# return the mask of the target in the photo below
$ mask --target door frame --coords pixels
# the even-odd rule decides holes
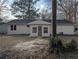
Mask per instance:
[[[38,36],[42,36],[42,26],[40,24],[38,27]]]

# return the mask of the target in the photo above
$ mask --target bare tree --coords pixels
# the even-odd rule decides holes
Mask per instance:
[[[41,19],[45,20],[50,19],[51,19],[51,12],[49,12],[48,8],[43,8],[41,11],[40,13],[39,11]]]
[[[57,0],[58,4],[58,10],[62,11],[65,15],[67,20],[72,21],[74,20],[75,23],[77,10],[78,2],[77,0]]]
[[[7,10],[9,10],[7,6],[7,3],[10,1],[6,0],[0,0],[0,19],[4,17],[5,17],[7,16],[3,16],[4,12]],[[0,21],[2,21],[1,19]]]

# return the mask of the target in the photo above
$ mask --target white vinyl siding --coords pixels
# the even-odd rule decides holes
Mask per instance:
[[[38,30],[39,32],[38,27],[39,25],[30,25],[30,36],[33,37],[37,37],[38,36]],[[41,25],[42,27],[42,37],[49,37],[50,35],[50,25]],[[35,26],[37,28],[36,32],[37,31],[36,33],[33,33],[32,31]],[[44,28],[46,28],[45,31],[47,33],[44,33]]]
[[[11,31],[13,30],[11,30],[11,25],[9,25],[8,28],[8,34],[30,34],[29,26],[28,28],[27,25],[16,25],[16,30]]]
[[[7,33],[8,29],[7,27],[9,27],[5,24],[1,24],[0,27],[0,33]]]
[[[16,25],[11,25],[10,28],[11,26],[11,31],[16,31]]]
[[[57,34],[60,34],[60,32],[63,32],[63,34],[73,35],[74,33],[74,26],[72,25],[58,25],[57,28]]]

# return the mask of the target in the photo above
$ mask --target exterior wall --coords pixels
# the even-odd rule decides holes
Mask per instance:
[[[57,34],[60,34],[60,32],[64,32],[62,33],[68,35],[73,35],[74,33],[74,26],[72,25],[57,25]],[[41,25],[42,27],[42,37],[49,37],[52,32],[52,30],[50,29],[52,29],[51,25]],[[38,35],[38,26],[40,25],[31,25],[30,28],[30,36],[33,37],[37,37]],[[37,27],[37,33],[32,33],[32,27]],[[45,34],[43,31],[44,31],[44,27],[48,27],[48,33]]]
[[[42,37],[49,37],[50,35],[50,31],[51,33],[50,28],[52,26],[48,25],[30,25],[30,34],[31,32],[30,36],[33,37],[39,36],[38,35],[38,26],[42,26]],[[33,27],[37,27],[37,33],[32,33],[32,29]],[[44,33],[43,30],[44,32],[44,27],[48,27],[48,33]]]
[[[10,25],[8,25],[8,29],[8,34],[31,34],[29,35],[34,37],[38,36],[38,26],[40,25],[30,25],[30,27],[27,27],[27,25],[16,25],[16,31],[11,31],[10,29]],[[63,34],[73,35],[74,33],[74,26],[72,25],[57,25],[57,34],[60,34],[60,32],[63,32]],[[42,37],[46,37],[50,36],[50,35],[52,32],[51,28],[52,29],[51,25],[43,25],[45,24],[41,25],[42,27]],[[37,27],[37,33],[32,33],[32,27]],[[45,34],[43,31],[44,31],[44,27],[48,27],[48,33]],[[3,31],[4,33],[7,28],[5,29],[1,29],[0,32],[2,32]],[[0,26],[0,28],[1,28],[1,27]],[[4,28],[5,28],[5,27],[4,26]]]
[[[42,36],[45,37],[49,37],[51,32],[51,26],[49,25],[43,25],[42,28]],[[44,27],[48,27],[48,33],[44,33]]]
[[[0,24],[0,33],[2,33],[6,34],[7,32],[7,25],[5,24]]]
[[[72,25],[58,25],[57,28],[57,34],[60,34],[60,32],[63,32],[63,34],[72,35],[74,34],[74,26]]]
[[[38,25],[31,25],[30,28],[30,36],[33,37],[39,36],[38,35]],[[37,27],[37,33],[32,33],[32,29],[33,27]]]
[[[13,30],[13,32],[10,27],[12,25],[8,25],[8,34],[30,34],[29,26],[28,28],[27,25],[16,25],[16,31]]]

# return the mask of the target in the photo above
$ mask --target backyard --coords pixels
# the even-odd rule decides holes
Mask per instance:
[[[9,35],[11,36],[5,35],[1,35],[0,38],[0,48],[5,49],[5,48],[9,48],[19,43],[29,41],[36,39],[37,38],[33,38],[32,36],[32,38],[25,35]],[[65,42],[69,41],[73,39],[77,41],[78,41],[78,37],[76,36],[59,36],[60,40],[61,38],[63,42]],[[48,38],[42,38],[45,39],[50,39]]]
[[[35,38],[29,37],[25,35],[9,35],[11,36],[5,35],[1,35],[0,38],[0,59],[4,59],[2,58],[6,59],[6,58],[2,56],[6,55],[7,57],[7,59],[20,59],[20,58],[24,59],[28,58],[28,59],[32,58],[33,59],[41,59],[39,58],[44,59],[49,59],[56,58],[57,59],[56,55],[55,58],[53,54],[52,55],[48,55],[50,54],[45,51],[47,51],[49,44],[48,46],[49,42],[48,39],[50,38],[39,38],[41,37]],[[64,43],[65,43],[73,39],[77,41],[78,41],[77,38],[78,40],[77,36],[59,36],[60,38],[63,42]],[[73,53],[73,54],[66,54],[65,58],[70,59],[70,58],[72,59],[76,58],[74,59],[77,59],[78,55],[77,57],[77,53]],[[13,56],[14,56],[15,54],[15,57],[10,57]],[[60,59],[63,59],[63,55],[62,58]],[[31,56],[30,58],[28,57]],[[73,57],[71,56],[73,55]]]
[[[24,35],[9,35],[11,36],[5,35],[1,35],[0,38],[0,49],[5,49],[10,48],[15,45],[19,43],[29,41],[34,39],[36,38],[31,38]]]

